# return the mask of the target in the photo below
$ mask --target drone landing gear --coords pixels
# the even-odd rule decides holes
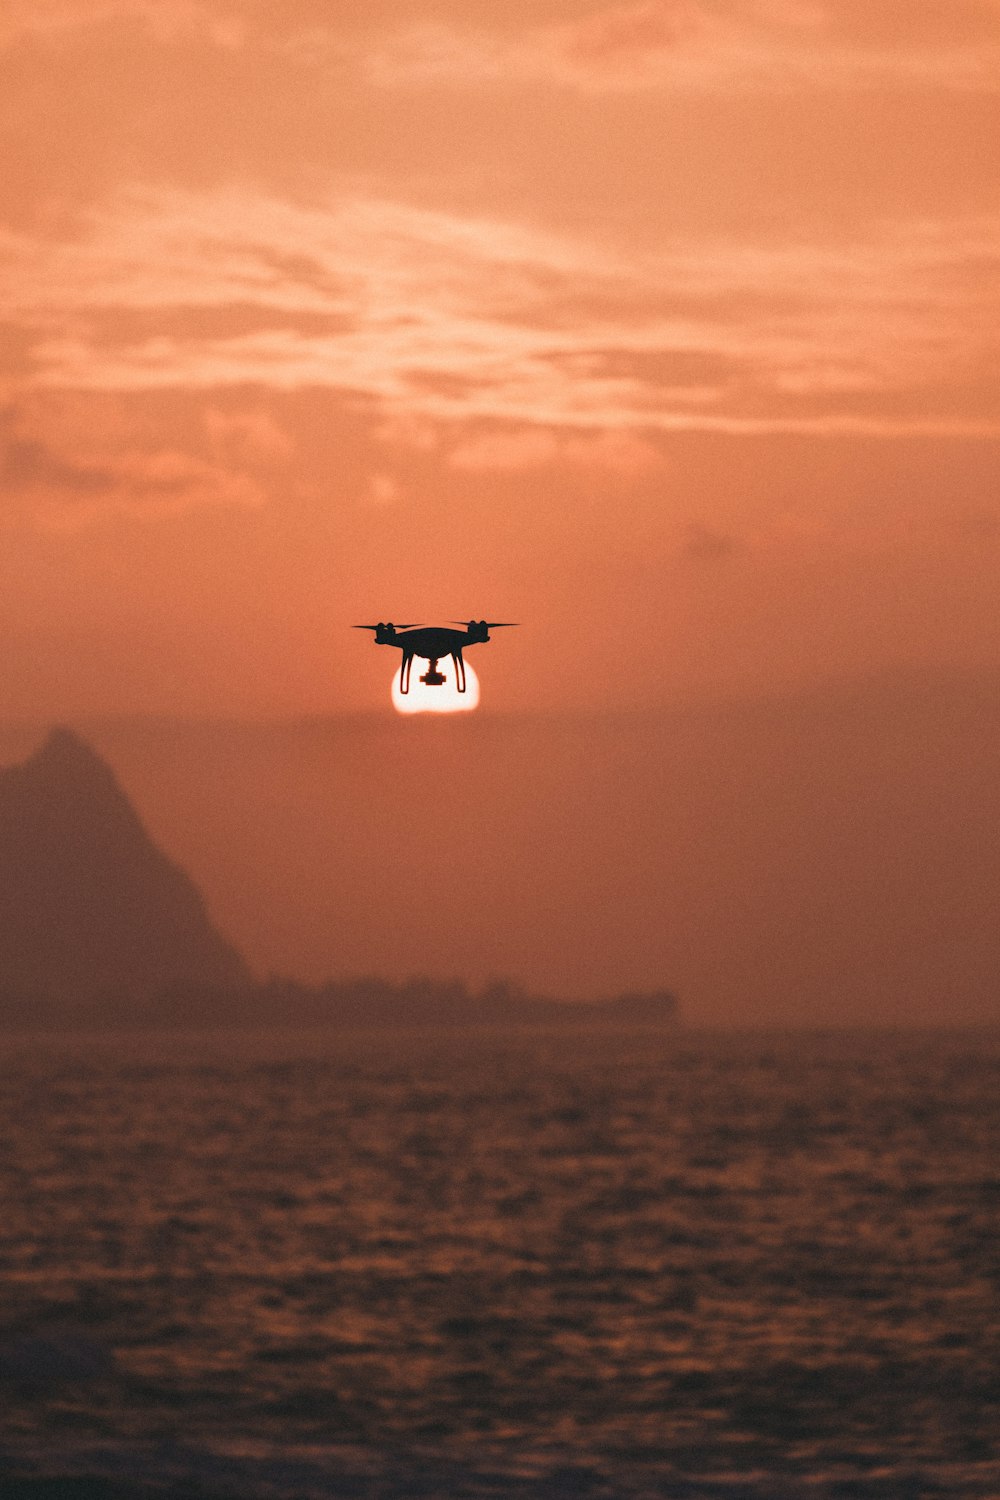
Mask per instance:
[[[446,675],[438,670],[439,658],[428,658],[429,664],[428,671],[420,676],[419,681],[429,687],[443,686],[447,680]],[[466,690],[466,679],[465,666],[461,651],[451,653],[451,658],[455,666],[457,691],[464,694]],[[400,692],[404,695],[409,693],[410,677],[413,658],[412,654],[404,653],[400,675]]]

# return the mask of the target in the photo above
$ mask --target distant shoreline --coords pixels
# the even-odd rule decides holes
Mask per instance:
[[[401,1031],[436,1029],[455,1031],[519,1027],[570,1029],[631,1027],[674,1028],[678,1020],[678,1001],[670,991],[632,992],[597,1001],[574,1001],[532,996],[501,980],[474,992],[461,983],[417,979],[398,984],[369,978],[312,986],[279,979],[246,989],[220,991],[173,988],[154,995],[97,995],[76,1001],[45,996],[8,995],[0,997],[0,1032],[204,1031],[218,1029],[303,1029]]]

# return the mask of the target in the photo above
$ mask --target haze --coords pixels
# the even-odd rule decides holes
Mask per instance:
[[[91,725],[162,844],[190,865],[227,930],[265,968],[509,973],[564,993],[676,983],[693,1019],[756,1019],[997,1017],[995,713],[997,637],[1000,17],[996,1],[644,0],[634,4],[345,3],[310,0],[12,0],[0,20],[5,174],[0,190],[0,484],[0,711],[12,748],[52,721]],[[358,621],[475,616],[525,622],[474,653],[484,707],[432,725],[402,723],[387,706],[395,659],[346,626]],[[392,776],[426,773],[430,729],[445,773],[403,794]],[[270,723],[211,741],[210,721]],[[434,915],[409,896],[419,878],[440,894]],[[328,722],[322,754],[303,716]]]

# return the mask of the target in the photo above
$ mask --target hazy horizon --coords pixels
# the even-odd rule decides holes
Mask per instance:
[[[311,982],[377,972],[397,981],[418,973],[475,984],[505,976],[536,992],[583,999],[630,989],[673,989],[687,1025],[994,1024],[1000,1017],[1000,941],[993,916],[1000,852],[991,831],[1000,820],[1000,794],[981,751],[1000,734],[1000,698],[994,673],[954,675],[923,672],[881,676],[773,698],[601,713],[488,714],[402,721],[389,711],[241,722],[144,719],[80,722],[76,727],[108,758],[154,838],[198,883],[218,924],[260,975],[276,973]],[[21,758],[40,741],[43,726],[0,729],[3,762]]]

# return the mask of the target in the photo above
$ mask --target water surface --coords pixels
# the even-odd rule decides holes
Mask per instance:
[[[0,1055],[0,1284],[0,1478],[94,1475],[132,1487],[154,1483],[188,1494],[255,1496],[977,1496],[1000,1495],[1000,1040],[986,1035],[709,1035],[341,1036],[315,1034],[7,1040]]]

